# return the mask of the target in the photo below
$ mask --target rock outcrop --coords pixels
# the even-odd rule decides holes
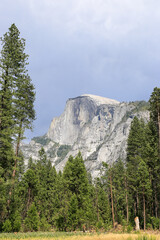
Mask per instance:
[[[127,140],[132,119],[136,116],[141,117],[147,120],[149,118],[149,114],[147,110],[147,103],[143,101],[127,103],[121,103],[115,100],[92,95],[84,95],[70,99],[67,101],[65,109],[61,116],[53,119],[49,128],[48,132],[45,136],[33,138],[29,144],[23,144],[22,148],[26,159],[30,157],[34,159],[38,159],[38,152],[41,148],[43,146],[48,156],[56,167],[57,170],[62,170],[70,154],[71,155],[75,156],[80,150],[84,159],[87,170],[95,177],[99,175],[103,160],[105,162],[111,163],[120,158],[125,160],[126,152]]]

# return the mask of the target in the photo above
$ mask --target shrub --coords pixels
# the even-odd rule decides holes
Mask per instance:
[[[71,146],[69,145],[61,145],[58,150],[57,152],[57,156],[61,158],[62,159],[66,158],[65,157],[71,149]]]
[[[122,231],[125,232],[127,225],[127,221],[123,219],[122,222]]]
[[[40,222],[39,226],[41,231],[49,231],[50,227],[50,226],[47,222],[46,218],[43,216],[40,221]]]
[[[152,230],[153,229],[152,224],[148,223],[147,223],[146,227],[148,230]]]
[[[102,221],[100,219],[96,224],[96,228],[99,229],[101,229],[104,225]]]
[[[2,228],[3,232],[12,232],[12,227],[11,223],[9,219],[7,219],[4,223]]]
[[[21,217],[19,213],[17,212],[19,211],[16,211],[14,216],[14,220],[12,221],[13,225],[12,223],[13,227],[13,231],[15,232],[19,232],[21,228]]]
[[[152,223],[153,229],[159,229],[160,222],[159,218],[153,217],[151,217],[151,221]]]
[[[131,225],[128,225],[127,228],[127,233],[130,233],[133,229]]]

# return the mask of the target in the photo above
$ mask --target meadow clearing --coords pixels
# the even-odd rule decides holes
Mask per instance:
[[[153,234],[147,233],[137,233],[139,234],[131,233],[130,234],[124,233],[85,233],[64,233],[42,232],[31,232],[27,233],[4,233],[0,234],[0,239],[3,240],[19,239],[20,240],[24,239],[27,240],[53,240],[160,240],[160,234],[156,233],[151,233]]]

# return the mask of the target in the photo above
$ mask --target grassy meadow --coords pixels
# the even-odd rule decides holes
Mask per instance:
[[[31,232],[27,233],[4,233],[0,234],[0,239],[3,240],[19,239],[32,240],[37,240],[41,239],[46,240],[160,240],[160,234],[156,234],[152,233],[153,234],[146,233],[148,234],[144,233],[134,234],[136,233],[127,234],[121,233],[123,234],[115,233],[62,233],[56,232],[58,233],[48,232]]]

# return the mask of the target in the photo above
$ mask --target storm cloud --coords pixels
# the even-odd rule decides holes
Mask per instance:
[[[123,101],[148,100],[152,91],[155,86],[159,87],[160,77],[160,33],[159,29],[160,23],[160,2],[156,0],[63,0],[6,0],[0,2],[0,37],[7,31],[11,24],[15,22],[21,33],[21,37],[26,38],[26,53],[30,54],[29,61],[29,74],[32,79],[36,89],[36,101],[35,106],[37,115],[37,119],[34,123],[34,133],[27,133],[28,137],[45,134],[53,117],[59,115],[63,112],[66,100],[72,97],[87,93],[115,99],[119,101]]]

